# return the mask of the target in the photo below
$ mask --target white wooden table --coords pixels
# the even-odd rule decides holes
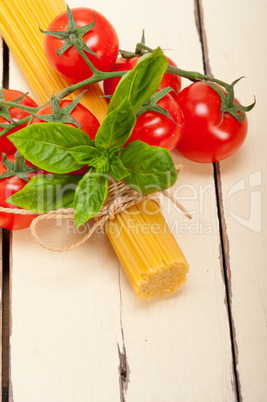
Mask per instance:
[[[105,235],[97,234],[83,246],[67,253],[53,253],[43,249],[32,239],[29,229],[11,233],[10,254],[10,306],[8,306],[8,286],[4,290],[4,319],[9,321],[10,339],[4,343],[2,380],[5,394],[9,393],[9,401],[22,402],[106,402],[114,401],[139,402],[237,401],[258,402],[267,401],[267,294],[266,171],[267,149],[266,76],[267,2],[263,0],[189,0],[103,1],[68,0],[69,6],[88,6],[102,12],[113,24],[119,35],[121,49],[134,49],[144,27],[148,46],[160,45],[181,68],[210,73],[224,81],[230,82],[242,75],[247,77],[237,85],[236,95],[243,104],[251,103],[255,93],[258,105],[249,114],[249,134],[244,146],[233,156],[217,165],[192,163],[173,152],[174,161],[184,164],[183,174],[173,190],[194,217],[190,222],[169,205],[165,205],[165,215],[190,265],[188,281],[177,295],[157,301],[141,301],[135,296]],[[8,61],[5,51],[4,70],[5,84],[25,92],[30,90],[11,55]],[[4,253],[4,283],[8,280],[8,255]],[[184,86],[190,83],[183,80]]]

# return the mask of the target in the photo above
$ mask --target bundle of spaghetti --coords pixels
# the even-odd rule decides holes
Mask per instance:
[[[40,32],[39,27],[46,30],[55,17],[66,10],[65,0],[0,0],[0,32],[9,48],[13,54],[23,73],[30,85],[37,100],[40,105],[48,101],[53,93],[58,93],[70,85],[67,81],[60,77],[50,66],[47,60],[44,50],[44,35]],[[98,84],[93,84],[86,88],[87,90],[82,98],[81,103],[91,111],[101,123],[105,117],[107,109],[107,102],[102,96],[103,94]],[[70,95],[67,99],[73,99],[81,92],[79,91]]]
[[[152,199],[149,198],[141,202],[116,215],[114,219],[107,222],[105,229],[113,247],[136,294],[142,299],[150,299],[156,297],[160,297],[169,295],[177,291],[186,280],[186,275],[189,270],[188,263],[159,208],[159,205]]]

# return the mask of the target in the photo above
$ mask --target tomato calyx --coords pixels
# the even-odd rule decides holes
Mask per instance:
[[[11,123],[16,123],[15,121],[11,116],[9,110],[12,106],[10,106],[4,105],[0,103],[0,116]],[[14,103],[18,103],[28,94],[26,93],[24,94],[18,98],[10,102]],[[0,101],[4,101],[5,103],[4,91],[3,87],[2,89],[1,87],[0,96]]]
[[[56,96],[54,95],[53,94],[50,101],[52,114],[46,114],[40,115],[34,114],[34,116],[46,122],[53,123],[51,122],[63,123],[67,123],[75,125],[77,128],[81,129],[81,126],[79,122],[70,115],[78,104],[85,91],[84,91],[76,97],[71,103],[63,108],[60,105],[61,100]]]
[[[64,42],[61,48],[56,50],[56,52],[59,57],[69,49],[74,46],[89,66],[94,73],[98,71],[89,60],[84,53],[84,51],[100,59],[100,57],[89,48],[85,43],[82,37],[95,27],[96,19],[96,14],[94,11],[94,21],[91,23],[84,26],[78,28],[69,6],[67,6],[67,12],[68,20],[67,31],[45,31],[40,28],[40,31],[44,34],[52,36],[58,38]]]
[[[16,98],[11,100],[6,100],[4,93],[4,91],[8,91],[13,92],[12,90],[6,90],[3,88],[1,88],[0,93],[0,117],[6,120],[6,123],[0,123],[0,128],[3,129],[0,133],[0,138],[6,134],[13,129],[26,124],[30,122],[33,116],[32,115],[39,110],[39,107],[29,106],[27,105],[28,101],[27,100],[29,93],[27,92]],[[15,121],[11,115],[10,109],[12,108],[21,109],[22,112],[27,112],[31,114],[23,118],[19,118],[19,110],[16,114],[17,117]],[[34,100],[29,99],[34,103]],[[23,101],[26,100],[26,102]]]
[[[0,175],[0,179],[6,179],[4,178],[15,177],[13,176],[20,178],[26,182],[30,182],[27,175],[36,171],[40,169],[33,166],[30,166],[26,165],[26,159],[18,152],[16,152],[15,157],[15,162],[13,162],[7,158],[6,154],[2,152],[2,163],[5,167],[6,168],[6,172],[5,172]]]
[[[157,104],[157,102],[163,98],[166,95],[172,91],[173,91],[173,89],[169,87],[168,87],[154,93],[141,107],[136,114],[136,117],[138,117],[145,113],[149,111],[158,113],[166,116],[171,120],[177,125],[179,125],[173,119],[168,111]]]
[[[29,122],[31,118],[31,116],[28,116],[23,119],[17,122],[15,121],[8,123],[0,123],[0,128],[3,128],[4,130],[0,132],[0,138],[6,134],[14,128],[18,127],[24,124]]]
[[[123,58],[128,59],[141,56],[147,53],[151,53],[155,50],[146,45],[145,42],[145,34],[143,29],[142,34],[141,41],[136,44],[136,47],[134,52],[127,51],[125,50],[119,49],[119,52]]]
[[[145,44],[145,34],[143,29],[142,33],[141,42],[136,44],[135,52],[126,51],[126,50],[119,49],[119,52],[123,58],[127,59],[139,56],[141,56],[146,53],[148,52],[147,48]],[[152,49],[149,49],[149,53],[150,51]]]
[[[27,106],[19,103],[23,100],[23,99],[29,95],[29,93],[28,92],[24,93],[19,97],[15,99],[8,101],[7,102],[4,96],[4,88],[1,88],[0,93],[0,115],[10,122],[16,123],[16,121],[12,119],[9,110],[12,107],[14,107],[22,109],[29,112],[30,113],[39,109],[38,107]]]
[[[222,115],[220,124],[222,123],[225,113],[229,113],[231,115],[240,122],[243,122],[245,118],[245,112],[252,110],[255,105],[256,101],[251,104],[247,106],[244,106],[234,101],[234,86],[244,77],[242,76],[234,81],[234,82],[226,87],[226,93],[217,85],[210,82],[206,81],[206,84],[212,88],[219,94],[221,102],[221,115]]]
[[[4,90],[5,89],[1,88],[0,93],[0,116],[4,118],[8,123],[2,123],[1,122],[0,127],[5,129],[0,133],[0,137],[4,136],[7,132],[16,127],[20,125],[21,123],[14,120],[11,116],[9,109],[12,107],[17,107],[17,104],[23,100],[28,94],[29,93],[26,93],[15,99],[9,102],[6,102],[4,95]],[[24,120],[28,121],[28,117]]]

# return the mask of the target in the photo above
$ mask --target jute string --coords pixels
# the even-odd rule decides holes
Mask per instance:
[[[94,217],[95,221],[94,223],[80,239],[80,240],[70,245],[61,247],[55,247],[50,245],[43,241],[37,232],[37,225],[42,221],[55,219],[59,217],[62,219],[74,219],[74,215],[73,208],[61,209],[54,210],[37,216],[33,220],[30,226],[31,233],[37,242],[43,247],[51,251],[55,251],[60,252],[69,251],[81,245],[90,238],[95,231],[100,228],[103,232],[106,221],[114,219],[116,214],[120,213],[148,198],[155,200],[160,205],[157,195],[162,194],[168,198],[189,218],[191,218],[190,214],[185,209],[181,204],[172,194],[165,190],[156,193],[145,195],[137,192],[129,188],[122,182],[117,182],[109,186],[107,198],[99,213]],[[0,212],[22,215],[29,215],[36,214],[34,212],[22,209],[16,209],[0,207]],[[176,168],[178,175],[183,167],[179,164]]]

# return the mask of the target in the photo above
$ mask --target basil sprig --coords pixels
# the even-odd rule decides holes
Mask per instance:
[[[77,170],[84,165],[80,163],[77,163],[70,153],[67,152],[74,147],[89,145],[91,145],[90,137],[82,131],[76,128],[65,125],[61,123],[38,123],[26,127],[12,134],[8,137],[13,143],[19,152],[28,160],[35,165],[44,170],[54,173],[68,173]]]
[[[137,191],[142,193],[147,194],[162,190],[168,188],[174,184],[177,178],[177,173],[170,154],[167,149],[154,146],[150,146],[142,141],[136,140],[128,145],[122,152],[120,156],[120,160],[129,174],[123,179],[125,184]]]
[[[9,136],[9,138],[24,157],[38,167],[52,173],[48,175],[37,175],[19,192],[9,198],[8,202],[26,209],[41,213],[60,208],[73,207],[76,227],[80,226],[98,213],[106,199],[108,190],[108,184],[112,176],[117,181],[123,180],[125,184],[139,192],[146,194],[165,189],[171,186],[176,182],[177,174],[171,156],[165,148],[153,147],[141,141],[134,141],[125,148],[123,146],[129,138],[136,122],[136,113],[158,88],[167,66],[167,61],[161,50],[157,49],[151,54],[147,54],[140,59],[135,68],[125,75],[118,86],[109,104],[107,116],[99,128],[94,141],[90,140],[89,136],[79,129],[58,123],[43,123],[31,125]],[[82,176],[68,174],[83,167],[87,164],[87,173]]]
[[[139,110],[144,103],[153,95],[158,88],[168,65],[167,60],[160,48],[158,48],[151,54],[147,53],[139,59],[135,67],[129,72],[122,77],[110,101],[108,109],[108,113],[117,108],[126,97],[131,103],[135,113]]]
[[[75,216],[75,225],[78,227],[85,223],[89,219],[96,215],[99,211],[103,204],[107,196],[108,188],[108,179],[106,174],[96,172],[96,171],[91,170],[87,173],[86,173],[79,183],[76,190],[73,204]]]
[[[83,175],[51,174],[38,174],[32,178],[23,189],[16,193],[8,199],[10,203],[17,205],[19,207],[38,213],[44,213],[54,209],[69,208],[73,206],[73,201],[78,183],[82,179]]]

